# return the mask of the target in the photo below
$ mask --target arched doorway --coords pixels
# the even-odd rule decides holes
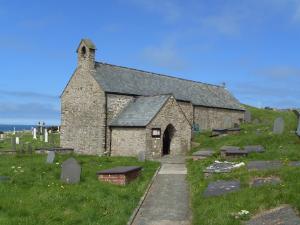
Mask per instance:
[[[173,125],[171,124],[169,124],[165,130],[163,136],[163,143],[162,154],[163,156],[166,155],[170,154],[170,150],[171,144],[172,139],[175,133],[175,129]]]

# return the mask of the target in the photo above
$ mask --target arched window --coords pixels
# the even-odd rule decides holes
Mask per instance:
[[[81,54],[84,58],[86,55],[86,47],[84,45],[81,49]]]

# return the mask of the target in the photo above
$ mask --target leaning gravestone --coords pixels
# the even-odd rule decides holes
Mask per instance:
[[[141,151],[139,152],[138,153],[138,161],[140,162],[144,162],[145,160],[145,151]]]
[[[79,183],[80,181],[81,167],[77,161],[73,158],[69,158],[69,159],[63,162],[62,165],[61,177],[61,181],[65,183],[72,184]]]
[[[284,122],[283,118],[279,117],[274,121],[273,129],[273,133],[276,134],[282,134],[284,130]]]
[[[48,151],[46,163],[51,164],[54,162],[55,156],[55,152],[53,151]]]
[[[251,121],[251,112],[250,111],[246,111],[245,113],[245,117],[244,118],[246,123],[250,123]]]

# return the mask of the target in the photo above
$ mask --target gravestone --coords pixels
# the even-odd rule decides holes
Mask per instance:
[[[299,225],[300,223],[300,219],[296,212],[295,212],[291,206],[287,205],[284,205],[279,207],[266,211],[255,216],[250,220],[246,222],[246,225]]]
[[[4,138],[4,132],[0,131],[0,140],[3,140]]]
[[[247,169],[250,170],[256,170],[260,171],[261,170],[278,169],[282,167],[282,163],[279,161],[249,161],[247,165]]]
[[[224,128],[231,128],[232,126],[232,121],[230,117],[226,116],[225,118],[224,116]]]
[[[273,133],[276,134],[282,134],[284,130],[284,122],[283,118],[279,117],[275,119],[273,127]]]
[[[75,184],[80,182],[81,167],[77,161],[73,158],[69,158],[69,159],[65,161],[62,163],[61,180],[62,182],[70,184]]]
[[[300,120],[299,118],[298,125],[296,133],[299,137],[300,135]]]
[[[6,176],[0,176],[0,183],[2,183],[10,180],[10,177]]]
[[[33,139],[37,139],[37,135],[36,137],[37,132],[36,128],[33,128]]]
[[[17,137],[15,138],[15,142],[18,146],[20,144],[20,140],[19,137]]]
[[[44,131],[44,139],[45,143],[48,143],[48,132],[46,128]]]
[[[246,123],[250,123],[251,121],[251,112],[250,111],[246,111],[245,113],[245,117],[244,118]]]
[[[248,145],[250,146],[245,146],[244,149],[246,151],[249,153],[255,152],[256,153],[263,153],[265,150],[263,146],[259,145]]]
[[[258,177],[253,179],[250,185],[253,187],[259,187],[261,186],[270,184],[273,185],[279,184],[281,181],[279,177]]]
[[[139,151],[138,154],[138,161],[140,162],[144,162],[146,157],[145,156],[145,151]]]
[[[11,137],[11,142],[12,148],[15,152],[16,150],[16,139],[13,137]]]
[[[48,151],[46,162],[46,163],[51,164],[54,162],[55,156],[55,152],[53,151]]]
[[[215,182],[210,183],[204,192],[204,197],[217,196],[223,195],[229,193],[237,191],[240,189],[240,182],[235,180],[229,181],[220,180]]]
[[[290,163],[289,161],[289,166],[298,167],[300,167],[300,161],[291,161]]]

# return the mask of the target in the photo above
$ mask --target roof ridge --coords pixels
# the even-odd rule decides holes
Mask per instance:
[[[170,78],[177,79],[181,80],[195,83],[200,84],[211,86],[212,86],[219,88],[223,88],[224,90],[224,87],[220,85],[205,83],[206,82],[196,81],[192,80],[169,75],[158,73],[148,71],[134,68],[130,67],[122,66],[117,65],[104,62],[97,62],[97,61],[94,63],[98,64],[102,64],[111,66],[116,67],[128,69],[137,71],[151,74],[153,75],[166,77]]]

